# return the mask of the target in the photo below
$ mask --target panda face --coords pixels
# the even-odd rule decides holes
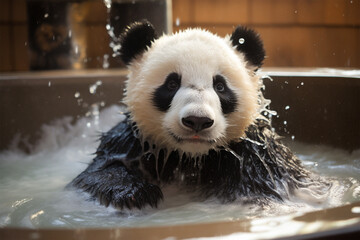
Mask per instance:
[[[258,79],[248,65],[243,54],[239,52],[233,47],[229,38],[221,38],[206,31],[197,29],[193,29],[168,36],[164,36],[154,41],[142,54],[135,56],[128,66],[130,71],[128,78],[124,102],[128,106],[133,120],[137,125],[143,139],[160,147],[196,155],[206,154],[210,149],[215,149],[220,146],[225,146],[231,141],[237,140],[244,135],[246,128],[252,123],[258,108],[257,98],[258,88]]]

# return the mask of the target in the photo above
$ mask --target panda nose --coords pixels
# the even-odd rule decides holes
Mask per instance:
[[[207,117],[199,117],[193,116],[189,116],[185,118],[182,118],[182,121],[183,125],[194,130],[194,131],[198,132],[204,129],[208,128],[212,126],[214,122],[215,121]]]

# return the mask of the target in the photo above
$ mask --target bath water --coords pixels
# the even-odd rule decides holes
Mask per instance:
[[[106,208],[91,200],[87,194],[63,189],[75,176],[85,169],[93,157],[93,153],[97,147],[100,133],[108,130],[124,117],[120,113],[121,107],[113,106],[91,116],[75,120],[69,117],[61,119],[42,127],[42,138],[32,149],[30,155],[17,149],[17,145],[22,140],[21,136],[15,137],[13,146],[7,150],[0,153],[0,227],[58,228],[144,226],[187,224],[198,222],[207,222],[228,220],[249,219],[281,215],[300,211],[305,212],[342,205],[360,200],[360,150],[349,152],[324,146],[318,146],[289,142],[292,149],[310,170],[329,179],[332,185],[326,196],[313,196],[304,192],[300,192],[295,196],[284,202],[274,202],[262,206],[237,202],[222,204],[217,199],[199,200],[192,194],[179,190],[176,186],[164,187],[164,200],[156,210],[149,207],[142,210],[117,210],[111,207]]]

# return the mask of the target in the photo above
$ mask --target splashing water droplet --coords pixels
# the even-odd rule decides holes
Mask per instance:
[[[290,108],[290,106],[288,104],[286,107],[285,105],[285,110],[289,110]]]
[[[282,122],[285,124],[283,125],[287,125],[287,121]]]
[[[48,12],[47,14],[46,12],[44,15],[44,18],[48,18],[49,16]]]
[[[292,140],[295,140],[295,136],[293,134],[291,137]]]
[[[110,9],[111,8],[111,4],[112,0],[104,0],[104,5],[105,3],[106,8]]]
[[[180,26],[180,19],[178,18],[177,17],[175,22],[176,26]]]
[[[51,87],[51,81],[48,82],[48,87]]]
[[[91,94],[95,94],[98,87],[102,85],[102,81],[100,80],[98,80],[95,84],[91,85],[90,84],[89,91]]]
[[[74,96],[75,98],[79,98],[80,97],[80,93],[79,92],[75,92]]]
[[[105,69],[109,68],[109,64],[110,66],[109,61],[109,55],[108,54],[104,54],[103,61],[103,66],[101,66]]]
[[[240,44],[244,44],[245,43],[245,39],[244,38],[240,38],[239,41]]]
[[[356,206],[352,208],[351,211],[353,213],[360,213],[360,207]]]

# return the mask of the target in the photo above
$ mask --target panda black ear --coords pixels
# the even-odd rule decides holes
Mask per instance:
[[[151,47],[153,41],[157,38],[156,35],[155,30],[153,26],[150,22],[144,20],[140,22],[135,22],[129,25],[120,36],[120,56],[124,63],[127,65],[138,55],[146,51],[148,47]]]
[[[238,26],[234,31],[231,36],[230,40],[231,40],[233,46],[236,47],[237,51],[242,52],[245,56],[246,60],[252,65],[258,68],[262,66],[264,58],[265,58],[265,52],[262,41],[259,34],[253,30],[246,27],[240,26]]]

